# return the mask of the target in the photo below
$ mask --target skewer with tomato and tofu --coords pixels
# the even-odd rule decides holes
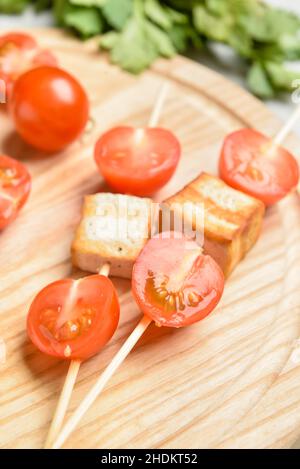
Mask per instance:
[[[177,216],[188,215],[189,219],[182,220],[195,232],[198,228],[194,223],[200,210],[203,217],[200,229],[204,230],[204,255],[201,247],[194,241],[186,238],[180,233],[163,233],[150,240],[151,233],[155,228],[151,226],[153,210],[151,200],[137,197],[115,194],[97,194],[86,198],[81,222],[76,232],[72,248],[72,255],[74,264],[89,271],[95,271],[96,266],[106,262],[110,263],[115,274],[127,278],[132,277],[132,289],[133,295],[144,315],[136,328],[69,420],[52,447],[57,448],[61,446],[100,393],[106,384],[152,321],[160,326],[173,327],[182,327],[204,319],[217,305],[224,289],[224,274],[228,276],[257,240],[261,229],[264,212],[264,204],[256,199],[230,187],[217,177],[203,173],[187,186],[161,205],[162,213],[167,209],[174,215],[171,219],[175,222]],[[118,226],[129,228],[126,235],[121,230],[121,236],[111,240],[112,229]],[[120,207],[126,207],[127,221],[119,222]],[[192,205],[192,209],[184,213],[185,203]],[[128,233],[135,234],[135,240],[130,240]],[[162,227],[158,223],[157,230]]]
[[[204,255],[200,246],[194,241],[187,238],[180,232],[163,232],[150,239],[143,248],[134,265],[132,279],[132,290],[134,298],[144,315],[137,326],[71,417],[68,421],[51,448],[60,448],[64,442],[72,432],[82,417],[101,392],[106,384],[122,363],[153,320],[157,326],[171,327],[178,328],[190,325],[203,319],[213,311],[221,299],[224,287],[224,276],[221,269],[211,256]]]
[[[158,326],[175,327],[186,326],[202,319],[213,311],[222,296],[224,281],[223,271],[227,276],[255,243],[260,233],[265,206],[278,201],[298,184],[298,167],[292,156],[277,147],[285,137],[300,114],[299,107],[273,141],[275,148],[275,163],[270,165],[269,161],[260,160],[261,153],[266,156],[261,146],[256,144],[266,139],[258,137],[253,146],[241,147],[241,152],[237,151],[237,161],[250,164],[250,174],[253,181],[257,179],[265,191],[261,192],[254,184],[255,191],[247,189],[246,179],[248,175],[242,171],[239,188],[247,194],[231,188],[218,178],[203,174],[177,194],[165,202],[170,205],[174,202],[180,205],[191,200],[202,202],[202,213],[204,217],[204,240],[206,253],[210,252],[211,256],[202,254],[201,248],[191,239],[186,239],[183,234],[174,232],[163,232],[147,242],[137,258],[132,275],[132,289],[133,295],[144,315],[135,329],[67,422],[52,446],[53,449],[60,448],[76,427],[85,413],[101,393],[107,383],[125,359],[153,319]],[[267,180],[264,176],[256,178],[257,173],[252,171],[252,162],[258,159],[259,170],[266,170]],[[230,155],[228,168],[232,170],[231,156],[235,156],[235,147],[229,144],[227,149]],[[280,176],[280,169],[288,172],[287,184]],[[226,150],[223,149],[220,164],[221,169]],[[196,213],[192,211],[192,224]],[[267,158],[271,155],[267,149]],[[242,154],[246,154],[245,161]]]
[[[5,155],[0,155],[0,231],[10,224],[17,216],[20,210],[26,202],[29,196],[31,188],[31,177],[25,166],[20,162],[12,158]]]
[[[81,362],[96,354],[110,339],[118,326],[119,316],[119,304],[116,291],[108,276],[124,271],[130,276],[133,261],[144,244],[143,235],[147,240],[149,236],[148,217],[141,216],[142,224],[136,224],[137,211],[142,215],[150,201],[146,199],[141,201],[134,197],[128,199],[124,196],[99,195],[86,198],[85,214],[88,221],[78,228],[76,241],[73,247],[73,261],[82,268],[99,274],[78,280],[66,279],[55,282],[43,289],[35,298],[28,313],[27,326],[28,334],[34,344],[43,352],[59,358],[70,360],[70,365],[44,447],[50,447],[61,427],[73,390]],[[150,119],[153,124],[158,120],[166,95],[167,86],[163,85],[160,91]],[[125,230],[121,220],[127,221],[127,209],[131,210],[133,222]],[[91,244],[91,252],[86,248],[85,231]],[[104,230],[106,234],[105,243],[101,239]],[[114,209],[121,210],[116,219]],[[103,226],[104,214],[107,224]],[[127,253],[131,248],[131,259]],[[126,212],[122,218],[124,208]]]
[[[166,207],[174,215],[171,219],[175,222],[177,216],[189,214],[189,220],[181,220],[195,232],[199,228],[193,224],[197,217],[197,211],[201,210],[202,222],[200,229],[204,229],[204,254],[201,246],[179,232],[163,232],[150,239],[150,229],[151,200],[115,194],[100,194],[88,197],[85,202],[83,217],[76,234],[73,246],[73,262],[91,271],[101,262],[110,262],[119,276],[132,277],[132,293],[141,310],[144,314],[140,322],[66,424],[51,448],[59,448],[73,431],[85,413],[102,391],[106,384],[127,356],[152,321],[159,326],[178,328],[192,324],[203,319],[214,310],[221,298],[224,286],[224,273],[227,277],[257,240],[261,229],[265,205],[260,201],[228,186],[219,178],[203,173],[177,194],[164,202],[161,207],[163,214]],[[143,207],[138,218],[142,225],[138,231],[142,238],[137,238],[134,246],[126,244],[120,239],[115,240],[111,248],[110,229],[117,221],[116,217],[105,219],[105,214],[117,212],[100,205],[101,199],[104,204],[109,202],[117,205],[119,200],[127,201],[128,206]],[[184,214],[184,203],[192,204],[192,209]]]

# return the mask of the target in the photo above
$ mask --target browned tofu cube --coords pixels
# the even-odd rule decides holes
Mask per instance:
[[[77,229],[72,246],[72,261],[74,265],[85,271],[96,272],[106,263],[110,263],[110,275],[127,278],[131,278],[133,265],[140,252],[149,238],[151,230],[151,199],[117,194],[100,193],[85,197],[82,219]]]
[[[230,187],[217,177],[203,173],[176,194],[165,201],[175,218],[182,215],[182,206],[187,203],[192,205],[193,209],[184,213],[184,217],[188,216],[190,224],[195,232],[203,229],[204,237],[204,252],[211,255],[221,267],[225,276],[229,275],[238,263],[256,242],[260,233],[265,208],[262,202]],[[202,216],[203,223],[197,225],[196,220],[200,221]]]

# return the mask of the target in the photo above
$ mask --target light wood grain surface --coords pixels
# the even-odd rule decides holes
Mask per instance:
[[[256,246],[228,280],[222,302],[215,312],[202,322],[180,330],[151,327],[111,382],[102,396],[84,418],[78,430],[67,442],[67,448],[284,448],[292,445],[300,431],[300,337],[300,207],[298,195],[293,193],[285,201],[267,211],[262,235]],[[24,160],[34,176],[33,191],[29,202],[15,223],[0,235],[0,333],[7,345],[7,361],[0,369],[0,447],[5,448],[41,448],[44,441],[68,365],[38,353],[28,340],[25,330],[26,313],[33,296],[49,282],[67,276],[83,276],[82,272],[74,271],[70,263],[70,245],[75,227],[79,219],[83,195],[106,189],[96,169],[92,156],[93,144],[101,132],[118,123],[145,125],[161,82],[167,79],[171,85],[170,95],[165,107],[161,123],[175,132],[182,142],[183,157],[176,175],[164,190],[157,194],[158,201],[175,192],[202,170],[215,172],[219,149],[226,133],[242,126],[254,126],[272,135],[281,125],[259,101],[213,72],[181,57],[160,62],[137,79],[108,64],[105,57],[99,55],[93,42],[82,44],[54,30],[35,31],[42,45],[53,48],[64,67],[74,73],[88,90],[96,125],[92,132],[60,155],[45,159],[20,141],[5,113],[0,113],[1,151]],[[98,355],[82,366],[71,406],[73,410],[100,372],[108,363],[140,318],[140,313],[132,300],[129,281],[114,279],[121,301],[122,314],[120,327],[108,346]],[[299,154],[299,142],[292,137],[286,142],[289,148]]]

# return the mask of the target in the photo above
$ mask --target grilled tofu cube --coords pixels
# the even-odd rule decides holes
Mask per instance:
[[[230,274],[235,267],[256,242],[260,233],[265,208],[262,202],[230,187],[217,177],[203,173],[176,194],[165,201],[175,218],[180,215],[183,204],[192,203],[193,209],[188,212],[189,222],[195,232],[200,229],[204,234],[204,252],[211,255],[221,267],[226,277]],[[201,215],[203,222],[200,227],[196,225],[196,220],[201,220]]]
[[[82,219],[77,229],[72,246],[72,261],[74,265],[85,271],[98,272],[102,265],[109,261],[111,266],[110,275],[126,278],[131,278],[133,264],[149,237],[151,229],[151,199],[117,194],[100,193],[85,197]]]

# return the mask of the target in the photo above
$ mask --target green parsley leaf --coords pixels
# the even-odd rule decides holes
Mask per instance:
[[[116,45],[118,40],[120,36],[120,34],[114,31],[110,31],[102,36],[100,40],[100,47],[106,50],[110,50],[111,49]]]
[[[274,91],[272,85],[264,68],[259,62],[254,62],[250,69],[248,73],[247,80],[248,85],[251,91],[258,96],[262,98],[266,98],[268,99],[274,97]]]
[[[74,29],[78,34],[84,38],[96,35],[101,33],[103,29],[103,23],[100,10],[94,7],[89,8],[76,5],[68,1],[62,0],[56,0],[55,5],[55,14],[58,24],[67,27]]]
[[[145,0],[145,12],[149,19],[151,20],[163,29],[168,30],[171,28],[172,24],[172,20],[168,11],[164,6],[160,4],[161,3],[157,0]]]
[[[293,84],[294,80],[299,78],[299,72],[297,72],[290,70],[281,64],[274,62],[266,62],[264,65],[269,78],[274,88],[285,91],[291,91],[293,88]]]
[[[145,30],[144,24],[138,21],[134,18],[130,19],[125,28],[119,36],[119,37],[111,51],[111,58],[112,62],[119,65],[124,69],[132,73],[137,74],[144,70],[145,68],[149,67],[158,56],[158,51],[156,46],[151,42],[150,42]]]
[[[172,57],[176,54],[176,50],[169,36],[162,30],[155,25],[149,22],[148,21],[145,25],[148,38],[152,41],[155,45],[160,55],[168,58]]]
[[[220,18],[213,15],[206,10],[204,6],[198,5],[193,9],[193,13],[194,23],[197,30],[202,34],[208,37],[212,40],[224,42],[228,40],[230,36],[230,25],[227,17],[224,17],[222,21]]]
[[[105,18],[109,24],[117,30],[122,30],[126,24],[128,19],[132,13],[133,7],[131,0],[108,0],[103,4],[102,12]]]
[[[16,13],[21,13],[31,2],[31,0],[0,0],[0,11],[7,14]]]

